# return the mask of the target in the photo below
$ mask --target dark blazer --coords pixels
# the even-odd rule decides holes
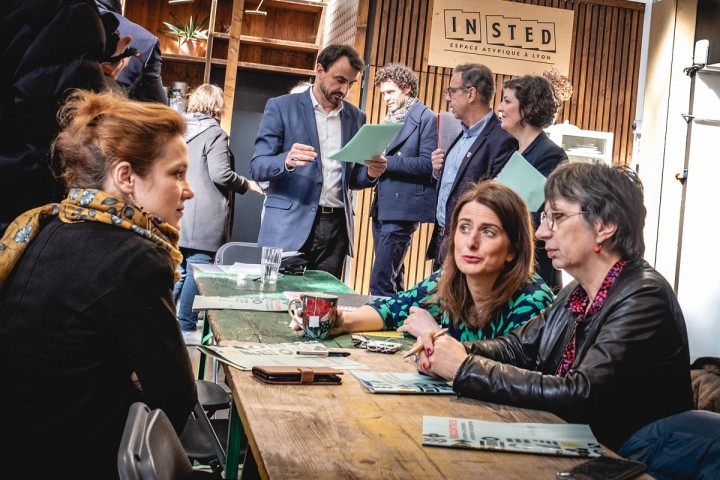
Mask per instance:
[[[541,132],[522,153],[523,157],[535,168],[546,177],[555,169],[561,161],[569,159],[566,152],[558,145],[549,138],[544,132]]]
[[[173,295],[173,265],[166,250],[130,230],[96,222],[64,223],[55,217],[39,231],[8,278],[0,305],[0,364],[5,368],[3,379],[7,386],[0,397],[0,408],[13,413],[3,420],[3,434],[13,439],[6,454],[24,469],[38,457],[31,447],[40,439],[53,447],[43,452],[43,461],[64,463],[82,453],[82,467],[72,474],[73,478],[118,478],[117,454],[129,406],[136,401],[147,402],[151,408],[161,408],[169,417],[177,432],[181,432],[197,399],[192,365],[177,323]],[[135,388],[130,377],[134,370],[142,386],[142,393]],[[15,478],[35,477],[30,470]]]
[[[64,186],[50,171],[48,152],[50,144],[58,133],[57,110],[72,89],[80,88],[98,91],[104,87],[104,77],[98,61],[103,52],[105,33],[93,0],[2,0],[0,4],[0,30],[2,34],[0,53],[0,150],[0,233],[17,216],[25,211],[64,198]]]
[[[554,142],[542,131],[522,153],[523,157],[542,174],[547,177],[558,165],[561,162],[568,159],[566,152]],[[547,255],[545,249],[545,242],[535,239],[536,251],[537,271],[549,286],[555,291],[561,287],[561,275],[552,265],[552,261]],[[544,203],[536,212],[532,212],[533,223],[535,228],[539,227],[540,215],[544,208]]]
[[[168,105],[167,95],[163,87],[161,76],[161,69],[162,63],[159,39],[145,28],[132,22],[123,16],[99,6],[100,13],[111,13],[119,22],[118,32],[121,37],[129,35],[133,38],[129,46],[135,48],[139,51],[139,56],[130,57],[127,67],[117,76],[116,81],[127,89],[129,96],[134,99],[145,101],[155,101]]]
[[[471,184],[480,180],[494,178],[508,161],[512,153],[518,149],[518,142],[514,137],[501,128],[499,119],[493,114],[478,137],[468,151],[461,164],[446,203],[445,216],[448,228],[455,205],[460,197],[468,189]],[[438,225],[436,224],[427,252],[427,259],[434,259],[437,253],[437,234]],[[446,153],[450,152],[462,135],[461,133],[453,142]],[[435,189],[439,190],[441,181],[438,181]],[[444,165],[440,177],[441,179],[444,172]]]
[[[435,218],[436,196],[435,181],[432,176],[431,155],[438,145],[436,114],[419,101],[410,107],[401,130],[388,146],[385,155],[388,161],[387,169],[381,177],[376,187],[374,201],[369,215],[383,221],[433,222]]]
[[[271,99],[267,102],[255,142],[255,150],[250,165],[250,175],[256,182],[269,182],[258,240],[259,245],[282,247],[284,251],[298,251],[310,235],[318,207],[323,179],[320,148],[314,111],[309,89],[301,93],[285,95]],[[353,246],[354,216],[351,194],[351,189],[360,189],[373,186],[376,182],[369,180],[366,166],[342,161],[343,202],[349,245],[348,255],[352,255]],[[343,146],[353,137],[365,122],[366,115],[350,103],[343,101],[343,108],[340,114]],[[313,146],[318,155],[313,163],[287,172],[285,166],[285,159],[294,142]]]

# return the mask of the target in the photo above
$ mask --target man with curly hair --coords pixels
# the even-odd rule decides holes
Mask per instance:
[[[436,117],[433,111],[418,100],[418,79],[410,68],[401,64],[389,64],[376,72],[375,83],[379,88],[388,109],[383,123],[405,123],[401,130],[388,146],[385,153],[388,163],[387,168],[375,187],[370,213],[372,224],[375,257],[370,280],[370,294],[388,296],[404,290],[404,258],[420,222],[434,222],[436,197],[432,171],[431,153],[437,148],[437,136]]]

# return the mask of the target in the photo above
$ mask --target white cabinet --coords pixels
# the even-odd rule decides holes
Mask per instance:
[[[568,156],[570,161],[591,161],[604,162],[611,166],[612,162],[613,142],[614,133],[610,132],[606,132],[583,130],[575,126],[568,123],[557,124],[547,128],[546,132],[553,141],[564,149]]]

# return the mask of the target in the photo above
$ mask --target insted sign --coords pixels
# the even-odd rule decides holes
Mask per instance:
[[[495,73],[514,75],[539,74],[553,68],[567,75],[569,70],[574,12],[569,10],[493,0],[434,0],[430,47],[428,61],[429,65],[452,67],[464,63],[483,63]]]

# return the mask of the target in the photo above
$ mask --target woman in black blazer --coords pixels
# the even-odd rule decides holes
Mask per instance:
[[[504,82],[502,101],[498,109],[502,128],[517,138],[519,145],[518,151],[527,161],[546,177],[564,160],[568,158],[564,150],[550,139],[543,130],[553,123],[559,104],[552,86],[546,78],[541,76],[526,75]],[[561,272],[553,268],[552,263],[546,254],[543,241],[536,241],[536,253],[537,271],[550,288],[556,293],[562,286]],[[544,204],[537,212],[533,213],[533,222],[536,230],[540,222],[540,214],[544,208]]]

